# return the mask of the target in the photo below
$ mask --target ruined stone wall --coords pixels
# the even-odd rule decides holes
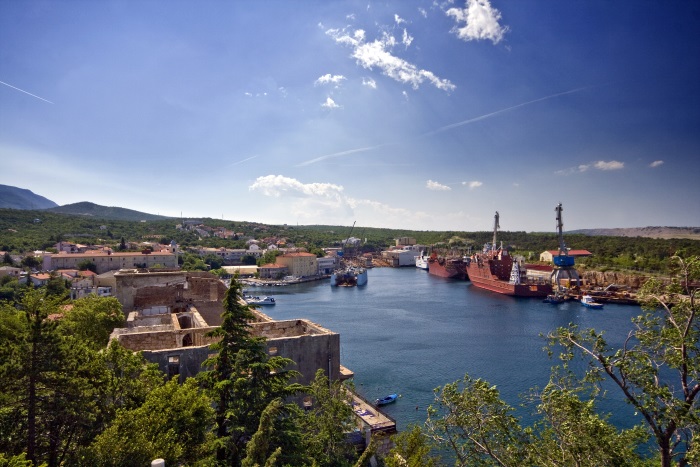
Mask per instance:
[[[267,341],[266,346],[269,354],[290,358],[297,364],[290,368],[302,374],[296,381],[302,384],[310,384],[313,380],[317,369],[323,369],[328,376],[330,365],[330,379],[336,379],[340,378],[340,335],[335,333],[318,335],[308,335],[293,337],[274,338]]]
[[[113,334],[111,337],[116,339],[126,348],[133,351],[141,351],[145,349],[152,350],[161,350],[165,349],[176,350],[189,347],[183,347],[183,343],[189,338],[192,346],[196,346],[209,345],[217,340],[205,335],[214,327],[181,329],[173,329],[171,325],[170,329],[156,330],[141,332],[132,332],[120,334]]]

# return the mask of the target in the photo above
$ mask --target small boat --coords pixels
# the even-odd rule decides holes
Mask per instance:
[[[427,270],[429,269],[428,261],[428,257],[425,253],[424,251],[421,251],[419,255],[415,257],[415,266],[420,269]]]
[[[398,396],[397,394],[391,394],[389,395],[384,397],[376,400],[376,405],[379,406],[386,405],[394,402],[397,400]]]
[[[581,299],[581,304],[589,308],[598,309],[603,308],[603,304],[595,301],[592,296],[588,295],[584,295]]]
[[[543,302],[553,304],[558,304],[564,302],[565,300],[564,296],[563,296],[559,294],[549,294],[543,301]]]
[[[244,296],[244,300],[250,305],[275,305],[276,303],[275,298],[266,296],[261,297],[257,296]]]

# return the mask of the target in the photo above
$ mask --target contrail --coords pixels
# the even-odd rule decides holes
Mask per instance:
[[[33,94],[21,89],[11,85],[0,80],[0,84],[2,84],[19,91],[41,100],[47,102],[51,104],[55,104],[54,103],[48,100]]]
[[[467,120],[445,126],[424,134],[421,136],[431,136],[441,132],[471,123],[483,120],[508,111],[535,103],[568,94],[575,93],[590,88],[591,86],[580,87],[575,89],[554,94],[533,100],[502,109]]]
[[[255,158],[259,156],[257,155],[255,155],[239,161],[229,164],[228,166],[231,167],[242,163]]]
[[[550,95],[502,109],[463,121],[445,126],[429,132],[419,135],[419,137],[431,136],[460,126],[486,119],[511,110],[553,98],[564,95],[575,93],[593,87],[591,86],[587,86]],[[328,159],[339,157],[345,155],[368,151],[390,145],[387,143],[373,146],[348,150],[322,156],[300,163],[298,167],[306,166]]]
[[[340,152],[322,156],[301,163],[297,166],[301,167],[305,166],[328,159],[342,156],[355,153],[368,151],[382,147],[388,144],[382,144],[374,146],[348,150]]]

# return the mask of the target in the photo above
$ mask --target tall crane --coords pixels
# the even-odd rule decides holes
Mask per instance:
[[[574,257],[569,255],[569,251],[565,244],[563,237],[563,223],[562,214],[563,208],[561,202],[555,207],[556,217],[559,248],[558,255],[553,257],[554,269],[552,273],[552,279],[557,285],[557,294],[562,289],[561,284],[561,279],[568,279],[569,285],[574,284],[580,287],[580,278],[577,271],[574,266],[575,262]]]

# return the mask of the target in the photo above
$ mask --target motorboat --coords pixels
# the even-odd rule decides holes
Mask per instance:
[[[398,395],[394,393],[384,397],[376,400],[376,405],[379,406],[386,405],[392,403],[396,401],[398,397]]]
[[[581,304],[589,308],[598,309],[603,308],[603,304],[595,301],[593,297],[589,295],[583,295],[581,299]]]
[[[244,296],[244,299],[248,305],[274,305],[277,303],[273,297],[265,296],[261,297],[257,296]]]

